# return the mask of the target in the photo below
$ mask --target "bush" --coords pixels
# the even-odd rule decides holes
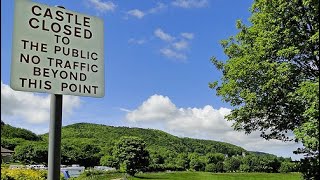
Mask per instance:
[[[104,171],[98,170],[87,170],[89,171],[85,171],[78,177],[83,177],[81,178],[85,177],[88,177],[93,176],[100,175],[104,174]]]
[[[45,170],[41,170],[23,169],[13,169],[1,168],[1,180],[46,180],[47,178],[47,171]],[[60,180],[64,180],[63,174],[60,174]]]
[[[106,155],[104,156],[102,156],[100,160],[100,165],[104,166],[113,167],[117,169],[119,169],[119,163],[117,159],[118,158],[113,157],[115,156]]]
[[[286,173],[294,171],[296,165],[294,165],[296,164],[292,162],[288,162],[284,161],[283,163],[282,161],[280,168],[279,167],[279,172],[284,173]]]
[[[46,180],[47,175],[46,171],[37,170],[25,169],[1,169],[1,180],[16,180],[20,179],[27,180]]]
[[[215,166],[216,166],[216,172],[223,172],[224,170],[223,171],[224,167],[223,162],[219,161],[220,162],[217,162]]]
[[[166,170],[166,168],[164,164],[151,164],[151,166],[150,164],[147,170],[147,171],[152,172],[162,172]]]
[[[216,168],[215,164],[211,163],[209,164],[207,164],[205,168],[205,171],[208,172],[215,172]]]
[[[231,158],[227,158],[224,162],[224,170],[228,172],[234,172],[238,171],[240,166],[241,162],[240,158],[236,157],[229,157]]]
[[[246,164],[241,164],[239,169],[240,169],[241,172],[250,172],[250,166]]]

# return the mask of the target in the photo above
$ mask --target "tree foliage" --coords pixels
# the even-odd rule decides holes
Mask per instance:
[[[237,22],[237,27],[240,31],[237,35],[221,42],[228,60],[224,63],[213,57],[211,61],[223,74],[221,84],[214,82],[208,85],[212,88],[216,88],[218,95],[235,107],[226,118],[235,122],[233,126],[236,130],[244,130],[247,134],[256,131],[261,131],[261,136],[267,139],[294,140],[303,142],[304,148],[297,153],[307,153],[309,159],[319,159],[319,98],[319,8],[319,2],[315,0],[294,0],[290,1],[274,0],[255,0],[251,9],[252,15],[250,19],[251,24],[247,26],[240,21]],[[294,131],[295,137],[288,137],[289,131]],[[318,168],[320,163],[314,163]],[[314,177],[320,177],[315,173]]]
[[[229,157],[231,158],[227,158],[224,162],[224,167],[225,171],[230,172],[235,172],[239,170],[241,163],[241,159],[238,157]]]
[[[208,153],[206,156],[206,161],[208,164],[213,163],[215,164],[219,162],[223,162],[225,158],[224,155],[225,154],[219,153]]]
[[[114,155],[119,159],[120,165],[120,166],[123,165],[125,170],[128,174],[133,176],[136,173],[140,171],[145,171],[147,168],[149,164],[149,153],[146,149],[146,144],[140,139],[136,137],[123,137],[115,144]]]
[[[18,146],[14,149],[15,153],[14,155],[14,159],[20,162],[28,164],[47,164],[48,160],[48,147],[46,143],[42,143],[34,142],[32,143],[26,143],[22,145]]]
[[[114,127],[92,124],[74,124],[62,128],[61,159],[61,163],[65,165],[78,164],[88,167],[99,165],[114,167],[125,172],[128,170],[127,165],[133,165],[123,157],[137,157],[135,156],[129,156],[139,152],[134,150],[136,148],[123,148],[119,151],[119,140],[128,139],[128,135],[137,135],[138,137],[130,137],[129,139],[133,139],[134,144],[142,144],[144,150],[149,152],[149,165],[135,171],[164,171],[168,170],[175,171],[183,171],[187,170],[198,171],[221,172],[232,171],[239,172],[279,172],[280,162],[291,162],[291,159],[279,158],[274,155],[260,152],[254,152],[246,151],[239,147],[225,143],[206,140],[201,140],[186,138],[179,138],[160,131],[142,129],[138,128]],[[15,160],[28,164],[47,164],[48,143],[47,134],[41,136],[42,140],[34,141],[25,140],[25,139],[9,137],[1,138],[1,145],[13,146],[15,151]],[[234,164],[228,159],[238,159],[241,163],[239,169],[237,160]],[[240,152],[246,152],[246,156],[242,157]],[[316,170],[308,168],[310,172]],[[178,148],[176,143],[183,147]],[[161,142],[166,140],[166,143]],[[291,170],[296,172],[296,169]],[[302,166],[307,168],[308,166]]]
[[[26,140],[21,138],[5,138],[1,137],[1,146],[4,148],[6,148],[10,150],[14,150],[14,148],[18,145],[20,145],[27,142],[30,142]]]
[[[279,172],[284,173],[293,172],[291,171],[295,168],[296,164],[292,162],[288,162],[284,161],[283,163],[282,161],[280,168],[279,167]]]
[[[100,165],[104,166],[113,167],[117,169],[119,169],[119,162],[117,158],[113,156],[109,155],[103,155],[105,156],[101,157],[100,161]]]
[[[34,133],[28,130],[20,128],[13,127],[8,124],[5,124],[1,119],[1,137],[4,138],[19,138],[27,140],[35,141],[40,140],[40,137],[38,136]]]

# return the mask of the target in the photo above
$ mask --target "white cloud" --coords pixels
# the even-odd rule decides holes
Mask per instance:
[[[208,2],[207,0],[176,0],[172,2],[172,5],[177,7],[186,8],[200,8],[207,7],[209,3]]]
[[[128,43],[141,45],[146,43],[146,40],[144,39],[136,39],[132,38],[128,40]]]
[[[167,43],[166,47],[160,49],[160,53],[166,57],[170,58],[171,59],[183,60],[184,62],[187,58],[187,54],[185,50],[187,50],[188,49],[190,44],[190,40],[192,40],[194,36],[192,33],[181,33],[182,38],[177,36],[178,37],[173,36],[168,33],[164,32],[161,28],[159,28],[154,31],[154,35],[165,42],[166,43]]]
[[[276,153],[283,156],[293,156],[291,152],[299,146],[299,144],[292,142],[286,143],[276,140],[270,140],[268,141],[263,139],[259,136],[259,132],[254,132],[248,136],[243,132],[234,131],[231,126],[232,122],[224,120],[224,116],[230,113],[231,109],[220,107],[222,108],[216,109],[209,105],[207,105],[202,108],[192,108],[188,107],[184,108],[178,108],[167,96],[157,95],[153,95],[145,101],[136,109],[131,111],[127,111],[126,117],[127,121],[135,123],[136,125],[143,126],[146,128],[158,128],[155,124],[160,127],[164,127],[165,131],[178,135],[183,136],[198,138],[210,139],[220,141],[231,143],[252,151],[260,151],[272,153]]]
[[[119,110],[126,112],[133,112],[131,110],[124,108],[119,108]]]
[[[176,37],[166,32],[160,28],[158,28],[153,31],[154,36],[161,40],[165,43],[165,46],[160,48],[159,53],[160,51],[160,54],[168,58],[182,62],[185,62],[187,58],[187,52],[189,49],[191,41],[194,37],[193,33],[189,33],[183,32],[185,33],[180,33],[181,36],[176,36]],[[144,39],[140,39],[130,38],[127,42],[131,44],[136,44],[140,45],[145,43],[148,42]],[[148,39],[151,40],[155,38],[153,38]]]
[[[181,33],[181,36],[185,38],[190,40],[194,38],[194,34],[193,33],[189,33],[183,32],[185,33]]]
[[[164,32],[162,29],[159,28],[154,31],[154,35],[164,41],[170,41],[174,40],[174,36],[173,38],[170,34]]]
[[[154,14],[159,12],[168,7],[167,6],[167,5],[164,4],[159,2],[158,4],[157,2],[157,6],[148,10],[147,12],[150,14]]]
[[[187,41],[183,40],[173,43],[173,46],[178,50],[180,50],[187,49],[189,45]]]
[[[163,41],[167,45],[159,50],[161,55],[171,59],[178,60],[181,62],[185,62],[187,58],[187,50],[189,49],[191,40],[195,37],[193,33],[189,33],[183,32],[185,33],[180,33],[181,36],[173,36],[160,28],[156,28],[153,33],[156,37]],[[146,39],[138,39],[132,38],[128,40],[128,43],[134,44],[138,44],[140,45],[146,43]]]
[[[141,19],[147,15],[152,14],[158,13],[159,12],[167,7],[166,5],[162,3],[158,3],[156,7],[151,8],[147,10],[132,9],[132,10],[127,11],[127,13],[126,14],[137,18],[140,19]],[[126,20],[129,17],[125,17]]]
[[[116,8],[117,7],[113,2],[109,1],[105,2],[100,0],[88,0],[89,4],[92,6],[101,13],[107,12],[110,11],[114,11]]]
[[[183,61],[187,59],[187,56],[185,54],[177,52],[169,48],[162,48],[164,49],[160,49],[160,53],[165,56],[169,58],[180,60],[184,60]]]
[[[139,19],[143,18],[145,15],[145,13],[137,9],[134,9],[129,11],[128,10],[127,14],[135,17]]]
[[[50,117],[50,95],[42,96],[44,95],[38,95],[34,93],[28,92],[16,91],[12,90],[9,86],[1,82],[1,118],[6,117],[15,117],[20,118],[27,123],[34,124],[39,124],[48,122]],[[80,106],[80,98],[76,96],[68,96],[64,95],[63,98],[63,116],[68,116],[72,114],[74,109]]]
[[[126,117],[129,121],[134,121],[132,122],[139,121],[149,121],[166,120],[171,118],[176,109],[175,105],[171,102],[169,98],[159,95],[153,95],[139,107],[135,110],[128,113]]]

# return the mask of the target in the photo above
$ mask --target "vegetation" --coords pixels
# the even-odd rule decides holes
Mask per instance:
[[[25,143],[21,145],[19,145],[15,148],[15,152],[14,159],[20,162],[22,162],[26,164],[35,164],[42,163],[47,164],[48,158],[48,147],[46,143],[42,142],[28,142],[30,143]]]
[[[1,146],[8,149],[13,150],[18,145],[20,145],[25,142],[36,141],[38,141],[42,139],[34,133],[28,130],[20,128],[13,127],[8,124],[5,124],[1,119]]]
[[[81,176],[73,180],[87,180],[92,179],[99,180],[103,180],[122,179],[120,178],[131,180],[149,179],[158,180],[164,179],[177,180],[288,180],[286,179],[295,180],[301,180],[301,174],[297,173],[290,173],[286,174],[280,173],[274,174],[276,173],[219,173],[197,172],[170,172],[148,173],[140,173],[133,177],[129,177],[124,174],[116,172],[112,172],[110,173],[106,173],[98,175],[86,176],[81,175]]]
[[[34,133],[28,130],[20,128],[13,127],[7,124],[5,124],[1,119],[1,138],[19,139],[29,140],[32,141],[37,141],[41,138]],[[1,143],[2,145],[2,142]]]
[[[47,172],[46,170],[42,170],[24,169],[10,169],[1,167],[1,180],[46,180],[47,178]],[[60,176],[60,180],[63,180],[64,178],[62,174]]]
[[[295,152],[304,154],[305,158],[302,162],[306,168],[302,169],[305,178],[319,179],[319,129],[319,15],[319,0],[295,0],[287,1],[271,0],[255,0],[251,9],[252,15],[250,19],[251,24],[247,26],[240,21],[237,22],[237,27],[240,31],[237,35],[221,42],[228,59],[225,63],[214,58],[210,59],[216,67],[223,72],[221,85],[217,81],[210,84],[210,88],[216,88],[218,95],[235,107],[226,118],[235,122],[233,126],[236,130],[244,130],[247,134],[256,131],[261,131],[261,136],[267,139],[291,140],[302,141],[304,149],[299,149]],[[288,132],[294,131],[295,138],[288,137]]]
[[[240,147],[231,144],[206,140],[201,140],[186,138],[181,138],[156,130],[136,128],[118,127],[113,127],[104,125],[80,123],[62,127],[62,155],[61,160],[63,165],[79,164],[83,166],[90,167],[98,165],[103,165],[116,168],[132,175],[138,172],[177,171],[183,171],[187,170],[192,171],[223,172],[294,172],[299,170],[300,166],[298,162],[294,162],[289,158],[278,157],[274,155],[260,152],[249,152]],[[38,138],[43,140],[31,141],[23,139],[15,146],[15,152],[14,161],[28,164],[47,164],[48,134],[44,134]],[[7,141],[12,139],[10,136],[1,139]]]
[[[149,171],[179,170],[187,169],[189,165],[188,153],[189,154],[194,152],[199,155],[204,156],[208,153],[220,152],[231,156],[236,155],[240,155],[244,152],[249,153],[245,149],[231,144],[220,142],[205,140],[199,140],[188,138],[180,138],[158,130],[136,128],[120,127],[114,127],[103,125],[81,123],[62,127],[62,164],[79,164],[87,167],[102,163],[105,165],[109,164],[112,167],[120,168],[113,153],[120,138],[125,136],[138,137],[144,141],[151,157],[150,162]],[[46,143],[48,137],[48,133],[41,136]],[[87,158],[86,162],[83,158]]]
[[[39,171],[28,169],[11,169],[13,170],[7,169],[1,169],[1,180],[13,180],[17,179],[34,180],[45,180],[47,175],[46,171]]]
[[[144,143],[141,139],[134,137],[121,137],[119,141],[116,144],[114,150],[113,155],[118,162],[121,165],[119,166],[125,168],[122,170],[132,176],[136,173],[141,171],[142,172],[146,171],[149,164],[149,153],[146,149],[145,141]]]
[[[76,177],[68,179],[71,180],[105,180],[120,179],[123,178],[128,176],[125,173],[121,173],[117,171],[105,171],[89,170],[90,171],[86,171],[79,176],[75,178]]]
[[[159,179],[186,180],[288,180],[286,179],[295,180],[299,180],[301,179],[301,175],[297,173],[286,174],[264,173],[218,173],[198,172],[170,172],[166,173],[144,173],[128,179],[136,180],[143,179],[152,179],[156,180]]]

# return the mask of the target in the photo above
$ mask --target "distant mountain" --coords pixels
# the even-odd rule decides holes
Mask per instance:
[[[104,125],[97,124],[83,123],[78,123],[76,124],[69,125],[62,128],[62,141],[70,143],[75,140],[81,140],[93,143],[100,146],[100,147],[111,146],[122,136],[135,136],[140,138],[145,141],[149,150],[154,151],[174,151],[180,153],[196,152],[202,154],[206,154],[210,152],[219,152],[224,154],[233,155],[240,155],[244,152],[248,153],[246,150],[238,146],[227,143],[209,140],[204,140],[188,138],[180,138],[164,132],[159,130],[149,129],[136,128],[122,127],[116,127]],[[44,140],[48,138],[48,133],[41,136]]]
[[[4,138],[20,138],[25,140],[36,141],[40,140],[40,137],[38,136],[34,133],[28,130],[21,128],[14,127],[9,125],[10,124],[5,124],[1,119],[1,139]]]
[[[277,157],[274,155],[269,153],[254,151],[249,151],[249,152],[258,156],[274,156]]]
[[[241,147],[228,143],[209,140],[205,140],[189,138],[183,138],[175,136],[159,130],[138,128],[120,127],[116,127],[98,124],[84,123],[78,123],[62,127],[62,145],[75,145],[77,146],[82,143],[89,144],[99,147],[102,151],[107,151],[123,136],[135,136],[140,138],[146,142],[148,150],[152,153],[170,152],[183,153],[198,153],[204,155],[208,153],[222,153],[229,156],[238,155],[242,155],[242,153],[260,155],[267,155],[267,153],[259,152],[254,152],[248,151]],[[7,148],[14,149],[16,146],[29,141],[40,141],[43,143],[48,142],[48,133],[38,136],[34,133],[28,130],[11,126],[1,121],[1,145]]]
[[[149,152],[150,156],[150,166],[148,167],[150,171],[179,170],[184,170],[191,169],[204,171],[207,163],[208,157],[214,157],[220,155],[214,153],[221,153],[228,157],[248,155],[249,159],[257,161],[257,163],[273,162],[279,165],[278,157],[267,153],[259,152],[250,152],[241,147],[228,143],[210,140],[205,140],[189,138],[183,138],[175,136],[159,130],[138,128],[120,127],[116,127],[98,124],[84,123],[78,123],[62,127],[61,154],[61,163],[66,165],[77,164],[88,167],[92,167],[101,164],[101,160],[109,165],[114,167],[117,162],[114,156],[114,147],[121,137],[128,136],[134,136],[143,140],[146,144],[146,148]],[[21,128],[17,128],[1,122],[1,146],[8,149],[15,151],[15,161],[22,162],[28,164],[48,164],[48,133],[44,134],[38,136],[30,131]]]

